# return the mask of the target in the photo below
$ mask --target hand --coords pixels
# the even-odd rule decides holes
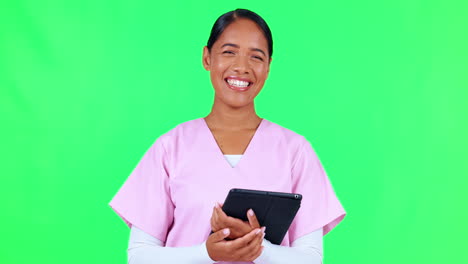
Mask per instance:
[[[217,202],[214,208],[213,213],[211,219],[211,227],[214,233],[224,228],[230,228],[230,233],[228,237],[230,239],[235,239],[241,237],[245,235],[251,231],[256,228],[261,228],[255,214],[252,209],[249,209],[247,213],[248,222],[232,217],[226,215]],[[263,232],[266,230],[263,228]]]
[[[229,229],[225,228],[214,233],[209,236],[206,242],[206,247],[210,258],[214,261],[234,261],[251,262],[260,256],[263,250],[263,246],[262,245],[264,234],[260,229],[256,228],[244,236],[241,237],[230,241],[223,240],[230,235]]]

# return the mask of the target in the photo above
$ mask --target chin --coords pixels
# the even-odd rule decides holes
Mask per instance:
[[[227,103],[230,107],[235,108],[240,108],[248,106],[252,104],[254,102],[252,101],[232,101]]]
[[[224,104],[232,108],[240,108],[245,107],[253,103],[253,101],[247,100],[229,99],[223,98],[219,98]]]

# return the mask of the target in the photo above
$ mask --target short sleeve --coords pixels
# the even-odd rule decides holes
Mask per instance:
[[[293,192],[301,194],[303,196],[300,208],[289,230],[289,237],[291,242],[322,227],[323,227],[323,236],[330,231],[343,219],[346,214],[332,187],[330,182],[317,156],[310,143],[304,138],[303,143],[300,148],[292,170]]]
[[[173,221],[173,216],[174,206],[170,197],[169,182],[165,151],[160,137],[147,151],[141,159],[128,178],[109,204],[112,208],[125,222],[130,227],[134,225],[149,234],[162,241],[166,241],[167,232]]]

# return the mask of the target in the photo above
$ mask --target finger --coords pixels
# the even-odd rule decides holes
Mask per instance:
[[[219,217],[217,207],[216,209],[216,205],[213,209],[213,216],[215,220],[216,221],[217,221]]]
[[[227,227],[229,227],[229,220],[234,219],[236,219],[231,217],[230,217],[225,214],[219,206],[217,206],[216,208],[215,206],[216,219],[217,223]]]
[[[220,230],[221,228],[216,222],[213,217],[210,219],[211,227],[212,231],[215,232]]]
[[[256,235],[252,241],[250,241],[248,245],[251,249],[257,247],[258,245],[258,247],[262,245],[263,239],[265,234],[262,232],[260,232],[260,233]]]
[[[219,207],[217,208],[215,208],[216,214],[218,218],[217,220],[222,223],[227,225],[228,226],[239,226],[245,223],[240,219],[229,216]],[[250,229],[249,230],[250,232]]]
[[[221,207],[216,207],[215,205],[215,210],[217,218],[215,218],[217,224],[220,228],[224,228],[226,227],[230,228],[231,232],[230,238],[236,238],[241,237],[246,234],[252,230],[252,228],[248,222],[244,222],[243,220],[229,216],[223,211]]]
[[[252,262],[256,260],[263,252],[264,248],[264,246],[261,246],[257,251],[256,253],[251,256],[247,257],[247,261]]]
[[[263,234],[265,233],[260,232],[259,233],[255,235],[254,239],[244,247],[239,249],[237,249],[237,251],[243,259],[245,258],[249,258],[258,253],[258,251],[262,245],[263,239]]]
[[[225,220],[223,221],[238,219],[227,215],[222,209],[219,205],[217,208],[216,206],[216,211],[218,215],[219,218]],[[238,220],[240,220],[239,218]]]
[[[244,255],[242,259],[245,261],[252,261],[259,257],[261,255],[263,246],[261,245],[263,244],[259,243],[254,245],[256,246],[254,247],[249,249],[249,252],[246,253],[246,255]]]
[[[213,208],[213,213],[211,219],[210,218],[212,229],[213,231],[217,231],[223,228],[223,226],[222,228],[217,220],[217,216],[215,208]]]
[[[253,228],[259,228],[260,226],[260,225],[256,216],[253,210],[251,209],[250,208],[247,212],[247,217],[249,221],[250,226]]]
[[[215,210],[219,217],[226,217],[226,218],[228,217],[219,205],[218,203],[217,206],[216,205]]]
[[[228,224],[226,225],[235,226],[246,226],[248,229],[248,231],[251,231],[252,229],[248,223],[243,221],[240,219],[232,217],[225,217],[227,218],[223,218],[222,222]]]
[[[230,227],[229,223],[226,220],[220,213],[220,208],[215,208],[215,214],[214,212],[215,220],[216,224],[221,228],[225,228]]]
[[[239,239],[234,240],[232,244],[233,248],[238,249],[242,248],[246,246],[257,236],[261,233],[261,230],[257,228],[247,234],[242,237],[238,238]]]
[[[210,235],[209,238],[210,241],[215,243],[218,242],[224,241],[225,238],[229,236],[230,232],[229,228],[224,228]]]
[[[231,233],[236,236],[235,238],[241,237],[248,233],[253,229],[249,224],[249,223],[236,218],[229,217],[225,220],[224,224],[231,229],[232,232]]]
[[[249,225],[245,225],[244,221],[241,220],[233,217],[227,216],[224,212],[220,207],[216,208],[215,207],[216,215],[216,222],[223,227],[228,227],[239,231],[243,233],[241,234],[245,234],[250,231],[251,231],[251,228],[249,228]]]

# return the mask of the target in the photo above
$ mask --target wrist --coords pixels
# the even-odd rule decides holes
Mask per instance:
[[[261,254],[260,255],[255,261],[256,264],[266,264],[271,262],[269,258],[269,253],[271,250],[272,243],[269,241],[263,238],[262,245],[264,247]]]

